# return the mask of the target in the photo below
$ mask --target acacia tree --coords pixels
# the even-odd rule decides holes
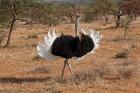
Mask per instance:
[[[1,27],[0,25],[1,29],[1,31],[2,31],[6,30],[4,29],[10,26],[8,38],[6,46],[8,45],[10,40],[9,41],[10,35],[11,31],[12,33],[13,25],[15,20],[15,16],[14,9],[15,5],[13,4],[14,3],[10,4],[11,2],[8,0],[1,0],[0,9],[0,11],[2,15],[0,17],[0,21],[1,19],[0,23]],[[1,43],[3,39],[4,38],[2,34],[3,34],[2,32],[1,37]]]
[[[0,20],[3,20],[0,23],[0,28],[1,26],[3,30],[5,28],[3,27],[7,27],[9,31],[8,32],[8,37],[5,47],[9,46],[12,32],[13,30],[14,25],[17,20],[27,21],[29,21],[25,19],[30,19],[35,22],[42,22],[42,17],[44,17],[45,13],[44,5],[40,2],[39,1],[41,0],[1,0],[0,7],[0,11],[2,15],[0,16]],[[5,24],[6,26],[4,26]]]
[[[95,11],[92,5],[93,4],[88,4],[90,5],[85,6],[83,12],[84,16],[84,20],[86,23],[92,21],[93,20],[93,16],[97,15],[97,11]]]
[[[116,24],[116,28],[115,26],[116,29],[120,27],[121,19],[122,14],[123,16],[123,12],[121,8],[122,0],[114,0],[114,8],[112,12],[112,15],[114,15],[115,22]]]
[[[131,19],[132,19],[136,17],[136,15],[140,13],[140,5],[139,7],[140,3],[140,0],[123,0],[121,5],[121,9],[122,9],[124,13],[131,17]]]
[[[58,19],[59,14],[58,16],[58,10],[59,10],[57,6],[58,5],[56,5],[52,3],[44,3],[44,6],[45,14],[43,18],[44,22],[43,20],[44,23],[42,24],[47,24],[51,27],[53,24],[54,26],[57,25],[59,22],[59,17]]]
[[[87,21],[89,17],[90,19],[91,17],[91,15],[95,14],[99,17],[101,18],[103,16],[104,17],[106,22],[108,22],[108,15],[112,13],[113,12],[115,8],[115,4],[113,0],[93,0],[92,3],[85,8],[85,16]]]
[[[75,9],[75,5],[70,3],[64,3],[66,4],[62,4],[58,6],[59,11],[57,12],[59,12],[59,16],[64,17],[66,17],[68,21],[69,20],[71,21],[69,22],[74,22]]]
[[[75,14],[77,13],[81,14],[79,13],[82,13],[82,5],[78,5],[70,3],[61,3],[63,4],[59,4],[56,6],[57,10],[56,15],[60,20],[61,22],[64,18],[66,22],[70,22],[73,23],[75,19]]]
[[[112,13],[113,10],[114,12],[114,4],[113,0],[95,0],[94,4],[96,12],[97,10],[98,12],[98,13],[102,15],[103,16],[104,16],[106,22],[108,22],[108,15]]]
[[[14,25],[16,21],[17,20],[18,20],[20,16],[19,15],[21,14],[21,10],[22,6],[19,6],[22,4],[19,4],[23,1],[21,0],[1,0],[1,9],[3,10],[7,10],[3,12],[2,15],[7,15],[4,17],[7,17],[7,20],[3,21],[6,23],[4,24],[9,24],[9,28],[8,37],[5,47],[9,46],[12,32],[13,30]],[[2,16],[1,20],[3,18]]]

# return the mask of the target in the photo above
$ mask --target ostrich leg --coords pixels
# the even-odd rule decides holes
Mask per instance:
[[[61,75],[61,81],[63,79],[65,67],[66,67],[67,59],[66,60],[65,58],[64,63],[63,69]]]
[[[75,84],[78,85],[78,81],[77,83],[76,78],[71,68],[71,66],[68,61],[69,60],[66,60],[66,64],[67,64],[70,71],[73,77]]]

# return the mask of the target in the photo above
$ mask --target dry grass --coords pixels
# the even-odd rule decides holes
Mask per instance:
[[[79,69],[79,70],[75,72],[76,77],[80,85],[81,84],[86,84],[90,83],[91,84],[96,82],[100,80],[113,80],[111,81],[120,80],[131,79],[136,76],[136,73],[139,73],[140,70],[139,65],[135,64],[130,64],[131,62],[130,63],[128,62],[124,63],[126,62],[118,63],[119,64],[114,64],[111,62],[105,63],[107,62],[101,62],[94,64],[90,65],[91,67],[94,66],[93,68],[89,68]],[[71,84],[69,83],[73,82],[73,80],[72,76],[70,76],[68,77],[63,79],[63,81],[61,81],[61,80],[58,76],[57,78],[57,82],[61,84]]]

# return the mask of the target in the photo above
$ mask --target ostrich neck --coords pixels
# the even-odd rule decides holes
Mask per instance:
[[[77,36],[79,36],[79,17],[76,17],[75,28],[76,37]]]

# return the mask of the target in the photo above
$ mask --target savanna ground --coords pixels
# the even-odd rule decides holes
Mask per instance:
[[[97,22],[86,24],[81,24],[81,27],[87,30],[93,28],[99,30],[103,37],[100,43],[100,49],[96,50],[95,54],[91,54],[79,62],[73,59],[70,60],[72,67],[77,78],[79,82],[79,85],[74,85],[72,77],[68,69],[65,72],[65,76],[63,81],[64,82],[60,81],[60,76],[63,65],[63,59],[51,62],[41,59],[37,57],[36,45],[43,40],[44,35],[46,34],[50,28],[39,24],[31,25],[25,25],[19,21],[16,25],[16,28],[12,34],[11,45],[7,48],[0,48],[0,93],[140,93],[140,18],[136,18],[138,19],[133,22],[133,30],[128,32],[127,38],[123,39],[124,31],[123,29],[114,29],[111,27],[115,24],[110,24],[104,25],[99,22]],[[67,24],[65,25],[59,25],[55,27],[56,31],[60,33],[74,35],[74,24]]]

